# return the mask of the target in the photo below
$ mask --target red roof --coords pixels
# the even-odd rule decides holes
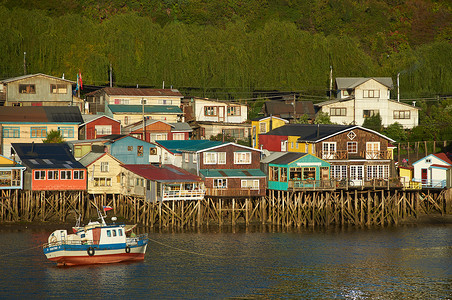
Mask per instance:
[[[160,167],[152,165],[134,164],[121,165],[128,170],[140,176],[150,180],[157,181],[182,182],[187,182],[202,181],[200,177],[190,173],[183,169],[177,167],[173,165],[163,165]]]
[[[433,154],[433,155],[447,163],[451,165],[452,165],[452,162],[445,153],[436,153],[438,154]]]
[[[435,167],[446,168],[447,169],[451,167],[450,165],[444,165],[436,164],[432,164],[431,167]]]

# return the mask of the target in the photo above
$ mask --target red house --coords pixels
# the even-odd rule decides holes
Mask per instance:
[[[41,191],[51,190],[60,191],[86,190],[87,187],[86,168],[72,156],[69,146],[65,143],[58,144],[52,143],[13,143],[12,145],[16,158],[26,169],[24,175],[24,190]]]
[[[121,126],[120,121],[116,120],[104,115],[82,115],[84,123],[79,126],[79,139],[83,140],[86,139],[88,140],[100,138],[104,136],[115,134],[121,134]]]
[[[193,131],[189,125],[185,122],[169,123],[159,120],[154,120],[150,119],[145,121],[144,126],[142,121],[137,122],[123,128],[123,134],[128,134],[133,136],[137,138],[148,142],[152,142],[166,140],[188,140],[191,132]]]

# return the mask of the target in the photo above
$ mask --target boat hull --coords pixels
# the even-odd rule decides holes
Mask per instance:
[[[147,244],[148,243],[143,244],[143,245],[115,247],[110,247],[90,245],[78,246],[65,245],[63,244],[49,247],[44,249],[44,253],[49,260],[57,263],[58,266],[73,266],[78,265],[101,264],[116,263],[130,261],[140,261],[144,260]]]

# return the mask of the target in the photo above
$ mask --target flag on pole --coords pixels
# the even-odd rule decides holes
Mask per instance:
[[[113,209],[111,206],[103,206],[103,210],[106,212]]]
[[[81,89],[83,90],[83,84],[81,72],[79,69],[79,73],[77,77],[78,79],[79,84]]]

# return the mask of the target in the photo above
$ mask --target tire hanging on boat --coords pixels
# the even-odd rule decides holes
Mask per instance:
[[[125,248],[125,252],[128,253],[130,253],[131,250],[129,246],[126,246]]]
[[[89,247],[87,250],[87,254],[90,256],[93,256],[95,253],[95,251],[93,247]]]

